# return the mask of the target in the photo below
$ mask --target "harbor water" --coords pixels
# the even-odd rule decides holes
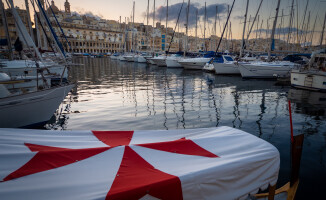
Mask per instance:
[[[288,100],[291,100],[294,132],[295,135],[301,134],[305,135],[300,172],[300,183],[297,194],[297,199],[324,199],[323,195],[326,177],[326,94],[295,89],[285,86],[275,86],[275,81],[257,80],[244,80],[239,76],[219,76],[201,71],[195,71],[154,66],[140,63],[130,63],[108,58],[75,58],[74,62],[83,65],[69,67],[69,80],[77,83],[77,85],[60,106],[57,112],[46,126],[48,129],[69,130],[135,130],[186,129],[225,126],[233,127],[245,131],[271,143],[279,150],[281,159],[278,187],[290,180],[290,128],[288,104]]]

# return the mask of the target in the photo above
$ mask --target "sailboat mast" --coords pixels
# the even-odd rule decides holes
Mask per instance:
[[[304,41],[303,42],[305,48],[306,46],[306,42],[308,31],[309,27],[310,28],[309,24],[310,26],[310,12],[309,10],[308,17],[305,30],[304,35],[305,33],[304,37]]]
[[[258,8],[256,13],[252,24],[249,30],[248,29],[247,40],[248,42],[249,38],[249,37],[251,33],[257,18],[258,16],[258,21],[259,21],[259,17],[258,14],[260,10],[263,0],[261,0],[261,1]],[[257,26],[258,28],[258,24],[259,22],[257,22]],[[250,19],[249,20],[250,22]]]
[[[153,41],[153,55],[154,57],[155,45],[155,37],[154,33],[155,27],[155,0],[154,0],[153,9],[153,30],[152,35],[153,33],[153,39],[152,37]]]
[[[305,7],[304,16],[302,21],[301,32],[300,30],[301,34],[299,36],[299,45],[301,43],[303,38],[302,39],[304,32],[303,34],[305,22],[307,9],[308,7],[309,0],[307,0],[306,6]]]
[[[216,6],[216,13],[215,17],[214,30],[214,35],[217,36],[217,16],[218,10],[218,6]]]
[[[148,0],[147,11],[147,27],[149,24],[149,0]]]
[[[0,2],[1,9],[2,21],[2,22],[5,29],[6,36],[7,40],[8,49],[9,53],[9,60],[12,60],[13,58],[12,44],[11,41],[9,33],[7,18],[5,12],[4,7],[4,3],[3,5],[2,0]]]
[[[199,35],[197,35],[198,21],[198,9],[196,9],[196,19],[195,34],[195,40],[196,42],[195,49],[196,47],[195,51],[197,51],[197,44],[198,40],[197,42],[198,38],[197,36]]]
[[[287,45],[289,45],[291,38],[292,25],[293,21],[294,13],[293,11],[294,7],[293,8],[294,4],[294,0],[292,0],[291,10],[290,14],[289,27],[288,25],[289,29],[288,32]]]
[[[240,56],[239,57],[241,58],[243,53],[244,47],[244,38],[246,26],[247,16],[248,10],[249,0],[247,0],[246,9],[246,11],[244,17],[244,24],[243,29],[242,40],[240,52]]]
[[[231,13],[232,12],[235,1],[236,0],[233,0],[233,2],[231,8],[231,9],[228,13],[228,14],[225,25],[223,31],[221,35],[221,37],[217,46],[215,53],[216,55],[218,52],[218,50],[220,46],[221,42],[223,38],[224,33],[228,23]],[[213,58],[210,62],[212,63],[213,62]]]
[[[32,27],[30,15],[29,5],[28,0],[25,0],[25,5],[27,14],[27,18],[29,29],[30,34],[33,40],[34,41],[35,41],[33,32]]]
[[[165,41],[164,46],[164,52],[166,48],[167,35],[168,29],[168,0],[167,1],[166,16],[166,27],[165,38],[164,43]]]
[[[133,53],[135,51],[134,47],[135,49],[134,44],[134,22],[135,8],[135,1],[133,1],[133,9],[132,24],[132,39],[131,44],[132,42],[132,47]]]
[[[229,43],[228,38],[229,40],[228,36],[229,38],[229,20],[227,20],[226,25],[226,50],[229,50]],[[230,12],[230,8],[228,4],[227,9],[229,14]]]
[[[216,6],[216,10],[215,21],[215,28],[214,33],[216,37],[217,38],[217,24],[218,10],[218,6]],[[216,42],[215,45],[217,45],[217,40],[216,38]]]
[[[323,40],[325,28],[326,16],[326,12],[325,14],[324,21],[321,35],[320,42],[320,47],[322,47]]]
[[[204,50],[207,51],[206,44],[206,34],[205,36],[206,30],[206,1],[205,3],[205,8],[204,12],[205,10],[204,17]]]
[[[270,63],[271,59],[271,52],[273,47],[274,41],[275,30],[277,23],[278,14],[280,5],[280,1],[282,0],[278,0],[276,11],[276,13],[273,25],[271,36],[270,47],[268,53],[268,60]]]
[[[315,28],[317,20],[318,15],[316,15],[312,30],[311,34],[310,39],[311,46],[309,47],[312,47],[314,32],[315,32]]]
[[[190,0],[188,0],[187,11],[186,26],[186,39],[185,46],[184,57],[185,57],[188,45],[188,29],[189,15],[190,4]],[[197,25],[197,22],[196,23]]]

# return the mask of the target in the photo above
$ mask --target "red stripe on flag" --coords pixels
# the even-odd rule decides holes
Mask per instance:
[[[181,138],[181,139],[173,141],[155,143],[143,144],[136,145],[152,149],[164,151],[174,153],[181,154],[198,156],[211,157],[213,158],[218,156],[212,153],[201,147],[194,142],[190,140],[184,139],[186,138]]]
[[[3,181],[7,181],[29,175],[49,170],[61,167],[83,160],[96,155],[105,151],[112,148],[110,147],[91,148],[83,149],[71,149],[54,147],[32,144],[26,143],[25,145],[33,152],[37,151],[33,158],[17,170],[13,172],[3,179]]]
[[[125,146],[125,150],[121,164],[115,179],[108,194],[107,193],[106,199],[115,200],[127,199],[130,200],[137,200],[146,195],[147,194],[160,199],[179,200],[183,199],[182,195],[182,191],[180,179],[176,176],[171,175],[163,172],[156,169],[150,164],[141,157],[133,150],[129,146]]]
[[[134,131],[92,131],[95,136],[101,141],[106,144],[112,147],[117,146],[125,145],[129,145],[130,142],[132,138]]]

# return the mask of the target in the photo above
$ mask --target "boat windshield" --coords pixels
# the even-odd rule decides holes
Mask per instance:
[[[234,61],[232,57],[228,56],[224,56],[225,60],[228,61]]]

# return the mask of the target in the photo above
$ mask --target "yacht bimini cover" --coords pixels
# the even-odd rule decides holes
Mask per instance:
[[[280,162],[279,153],[275,147],[263,140],[243,131],[227,127],[211,128],[180,130],[126,131],[57,131],[13,129],[0,129],[0,199],[9,200],[34,199],[48,199],[90,200],[107,199],[196,199],[241,199],[262,189],[267,188],[269,184],[275,184],[277,180]]]

